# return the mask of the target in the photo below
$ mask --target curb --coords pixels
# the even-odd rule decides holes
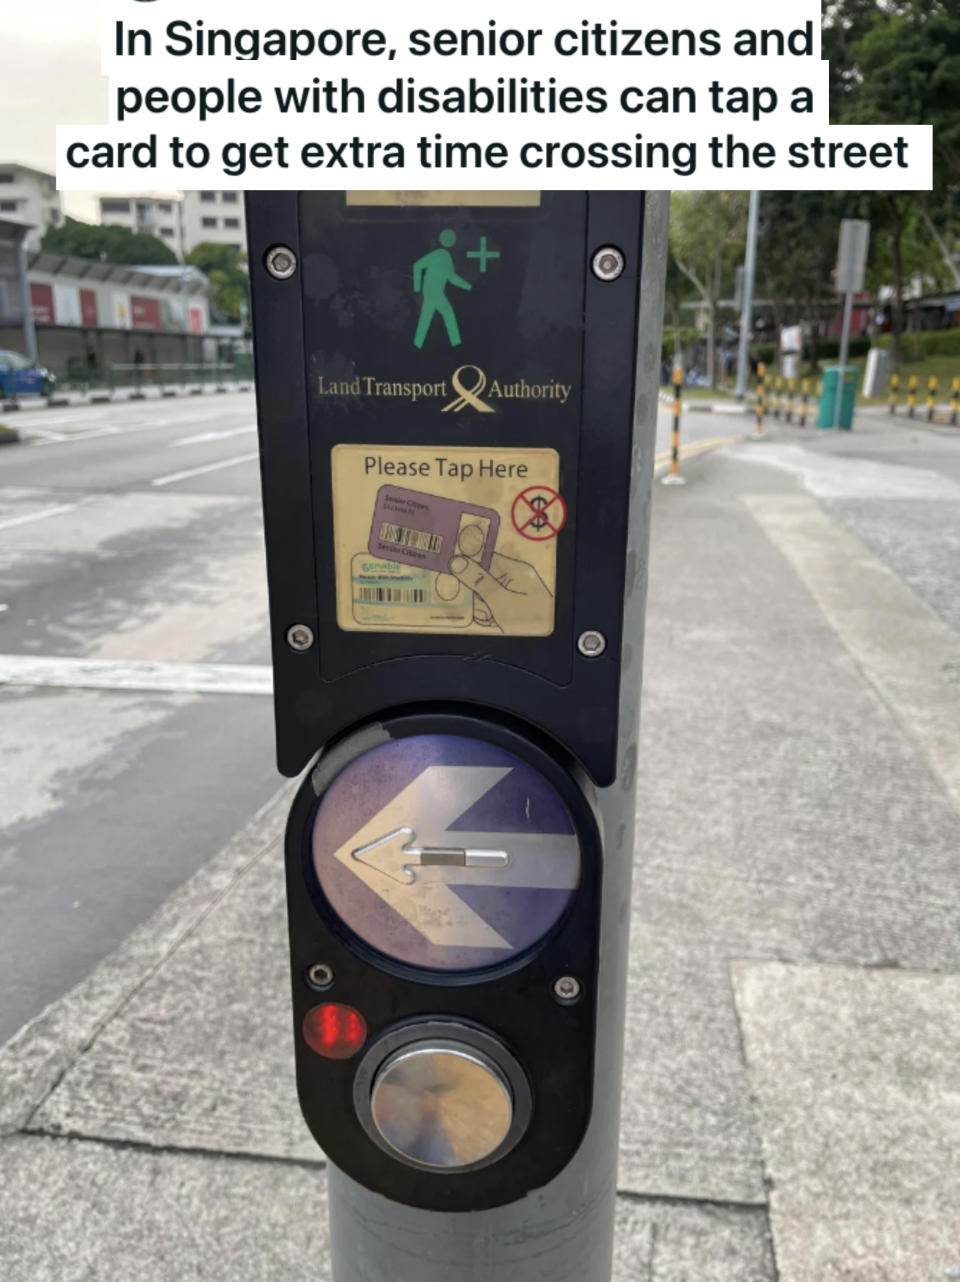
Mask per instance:
[[[714,402],[694,400],[681,401],[681,413],[713,413],[732,416],[745,415],[752,412],[752,407],[745,403],[731,402],[729,405],[723,402]],[[673,394],[660,391],[659,396],[660,403],[672,408],[674,401]]]

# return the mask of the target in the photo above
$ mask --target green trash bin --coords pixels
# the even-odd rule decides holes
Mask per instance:
[[[818,428],[834,428],[838,379],[841,374],[841,366],[829,366],[824,369],[823,385],[819,409]],[[839,427],[844,430],[852,429],[858,389],[859,373],[855,367],[846,366],[843,370],[843,391]]]

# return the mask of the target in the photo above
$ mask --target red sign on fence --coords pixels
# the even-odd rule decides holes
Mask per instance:
[[[55,324],[55,319],[53,290],[51,285],[47,284],[31,283],[30,287],[31,307],[35,323],[46,324]]]
[[[98,310],[96,292],[90,289],[80,289],[79,293],[81,313],[81,322],[84,327],[98,327]]]
[[[157,330],[161,329],[161,309],[159,300],[135,296],[131,296],[131,320],[132,328]]]

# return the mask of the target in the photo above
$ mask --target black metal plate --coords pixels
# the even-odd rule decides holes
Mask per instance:
[[[375,728],[392,738],[421,734],[454,734],[487,740],[525,759],[558,789],[572,815],[582,846],[582,882],[567,915],[537,948],[502,967],[480,972],[428,972],[391,962],[349,936],[323,899],[312,868],[308,838],[322,791],[351,758],[372,746],[369,736],[349,736],[308,774],[294,802],[287,830],[286,857],[298,1095],[309,1129],[332,1161],[356,1181],[398,1202],[433,1210],[466,1211],[506,1204],[547,1183],[569,1162],[582,1140],[591,1114],[602,849],[588,783],[571,764],[560,765],[551,753],[508,725],[459,713],[424,713],[388,720]],[[531,1123],[515,1149],[491,1166],[470,1172],[436,1174],[411,1168],[390,1157],[369,1138],[358,1121],[352,1099],[358,1056],[348,1060],[325,1060],[308,1048],[301,1033],[302,1019],[313,1006],[328,1000],[354,1006],[368,1022],[368,1044],[387,1030],[410,1021],[452,1019],[494,1034],[523,1066],[534,1096]],[[569,973],[583,981],[582,997],[573,1005],[561,1005],[553,995],[554,979]],[[320,995],[305,981],[310,966],[322,962],[333,967],[334,985]]]
[[[256,345],[258,401],[275,675],[278,760],[282,772],[295,775],[325,742],[359,720],[410,704],[463,700],[513,716],[557,740],[603,786],[614,778],[628,490],[632,472],[633,400],[643,198],[641,193],[543,193],[540,208],[354,208],[342,193],[250,193],[247,198]],[[335,620],[329,471],[332,446],[350,442],[388,444],[550,446],[558,451],[570,518],[558,544],[557,620],[554,634],[544,638],[405,636],[340,631]],[[479,290],[463,318],[461,347],[428,341],[420,352],[412,346],[417,311],[411,283],[411,263],[449,226],[465,248],[487,235],[504,256],[495,288]],[[436,404],[318,395],[318,379],[368,373],[383,380],[446,379],[464,362],[505,381],[563,381],[576,389],[567,403],[504,400],[491,415],[472,409],[446,416]],[[601,283],[589,271],[593,250],[612,243],[626,253],[627,269],[617,282]],[[279,242],[294,249],[301,268],[290,281],[274,281],[263,267],[266,251]],[[602,658],[584,659],[576,650],[576,637],[587,628],[603,631],[609,644]],[[319,644],[301,655],[284,641],[291,623],[310,625]]]

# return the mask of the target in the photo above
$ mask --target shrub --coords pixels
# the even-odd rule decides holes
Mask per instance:
[[[901,335],[901,349],[904,362],[919,362],[930,356],[960,356],[960,326],[948,330],[905,333]],[[878,338],[877,345],[886,350],[890,350],[892,335],[884,334]]]

